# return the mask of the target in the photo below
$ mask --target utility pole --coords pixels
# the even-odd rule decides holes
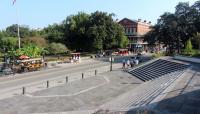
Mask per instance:
[[[19,29],[19,20],[18,22],[17,26],[18,24],[18,30],[17,28],[18,32],[18,46],[20,50],[21,46],[21,42]]]
[[[18,47],[21,48],[21,44],[20,31],[19,18],[19,12],[18,5],[16,3],[16,0],[13,0],[13,5],[15,5],[16,4],[17,17],[17,29],[18,43]]]

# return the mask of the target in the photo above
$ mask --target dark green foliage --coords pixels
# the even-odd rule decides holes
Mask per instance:
[[[68,50],[64,44],[58,43],[51,43],[49,46],[48,50],[50,54],[55,54],[55,55],[60,53],[64,53],[68,51]]]
[[[200,1],[197,1],[194,5],[190,6],[188,2],[182,2],[177,5],[174,13],[164,13],[164,14],[160,16],[157,23],[149,33],[145,36],[145,40],[149,42],[149,44],[154,45],[160,43],[165,44],[168,48],[168,52],[172,54],[173,53],[177,51],[179,54],[180,52],[180,51],[184,46],[189,39],[189,38],[193,37],[193,35],[200,31]]]
[[[15,25],[12,25],[6,28],[6,31],[5,31],[8,36],[13,37],[17,37],[18,35],[18,31],[17,33],[18,29],[17,31],[18,27],[17,24],[13,24]],[[28,26],[20,26],[19,30],[20,28],[20,37],[22,38],[26,37],[30,35],[30,30]]]
[[[17,48],[18,42],[17,44],[18,39],[14,37],[4,37],[0,39],[0,47],[2,50],[0,51],[5,51],[5,52],[9,50]]]
[[[192,44],[190,38],[186,43],[184,51],[184,54],[188,55],[192,55],[194,52]]]
[[[63,42],[65,36],[64,35],[64,31],[65,33],[64,28],[62,25],[56,24],[52,24],[54,25],[50,25],[42,30],[44,37],[50,42]]]
[[[77,51],[82,51],[95,52],[100,50],[104,50],[118,48],[123,48],[127,46],[128,42],[128,40],[124,32],[123,27],[118,24],[113,18],[114,14],[109,14],[105,12],[95,11],[97,12],[91,13],[93,14],[88,14],[81,12],[75,15],[68,16],[62,23],[50,25],[41,30],[32,30],[27,26],[20,26],[20,35],[22,43],[22,48],[26,45],[33,44],[43,48],[47,47],[51,50],[51,46],[55,47],[54,43],[58,46],[63,47],[67,46],[69,49]],[[18,38],[17,31],[17,24],[7,27],[5,31],[1,31],[0,34],[0,48],[2,49],[6,48],[6,50],[11,50],[12,48],[16,49],[18,44],[17,41],[17,36]],[[65,45],[58,45],[56,44],[61,43]],[[49,42],[50,46],[46,46]],[[11,37],[13,38],[8,38]],[[55,52],[56,53],[59,51]]]
[[[123,29],[118,23],[113,20],[113,14],[108,14],[104,12],[101,12],[97,11],[95,12],[90,15],[83,13],[79,13],[76,15],[71,16],[66,19],[66,37],[67,45],[72,49],[74,49],[80,51],[96,51],[100,50],[126,47],[128,43],[128,41],[126,37],[125,36]]]

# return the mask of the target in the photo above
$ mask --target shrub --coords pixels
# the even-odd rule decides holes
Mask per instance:
[[[194,50],[194,52],[192,56],[192,57],[196,57],[200,58],[200,50]]]
[[[59,43],[51,43],[49,46],[49,51],[51,54],[55,54],[56,55],[57,54],[64,53],[68,51],[67,47],[63,44]]]
[[[195,52],[193,49],[193,48],[190,38],[186,43],[186,45],[183,53],[184,55],[188,55],[189,56],[194,54]]]
[[[41,48],[46,48],[48,44],[47,43],[46,39],[41,37],[28,37],[30,38],[26,38],[22,39],[22,41],[24,45],[28,45],[33,44]]]
[[[159,53],[155,53],[151,56],[154,58],[160,58],[158,57],[166,56],[166,53],[165,52],[161,52]]]

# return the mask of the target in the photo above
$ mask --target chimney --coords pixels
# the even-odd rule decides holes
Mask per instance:
[[[138,19],[138,22],[141,22],[141,19]]]

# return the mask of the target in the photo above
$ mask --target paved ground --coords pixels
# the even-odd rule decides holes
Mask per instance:
[[[123,93],[129,91],[129,89],[133,89],[134,88],[142,82],[131,75],[123,72],[124,71],[114,71],[112,72],[104,73],[95,77],[93,77],[77,81],[72,82],[65,85],[60,86],[37,92],[25,95],[20,95],[12,98],[1,100],[0,101],[0,113],[15,113],[22,114],[33,113],[56,112],[74,111],[81,110],[89,110],[94,109],[103,104]]]
[[[62,83],[64,82],[57,81],[57,83],[65,84],[47,89],[41,89],[41,91],[32,92],[28,91],[26,95],[18,95],[14,97],[0,100],[0,114],[16,114],[39,113],[58,112],[57,114],[60,112],[72,112],[69,114],[87,114],[91,113],[100,106],[108,102],[113,100],[124,93],[126,93],[138,86],[141,82],[141,81],[129,74],[121,71],[119,69],[112,72],[108,72],[102,73],[97,76],[90,76],[87,78],[82,80],[78,79],[76,81],[72,81],[67,84]],[[196,64],[192,63],[192,67],[186,73],[167,89],[162,94],[163,99],[157,102],[148,105],[152,107],[153,113],[166,114],[173,113],[182,114],[200,114],[200,64]],[[109,67],[108,63],[104,66],[100,65],[104,69],[108,69]],[[94,66],[86,68],[93,71]],[[63,70],[59,75],[62,75],[64,72],[64,67]],[[98,65],[94,67],[99,67]]]
[[[191,114],[200,114],[200,64],[191,64],[193,65],[191,69],[186,73],[185,74],[181,80],[175,85],[174,84],[174,88],[167,92],[167,94],[165,98],[161,101],[159,103],[157,107],[155,107],[155,110],[159,113],[163,114],[164,113],[172,113]]]

